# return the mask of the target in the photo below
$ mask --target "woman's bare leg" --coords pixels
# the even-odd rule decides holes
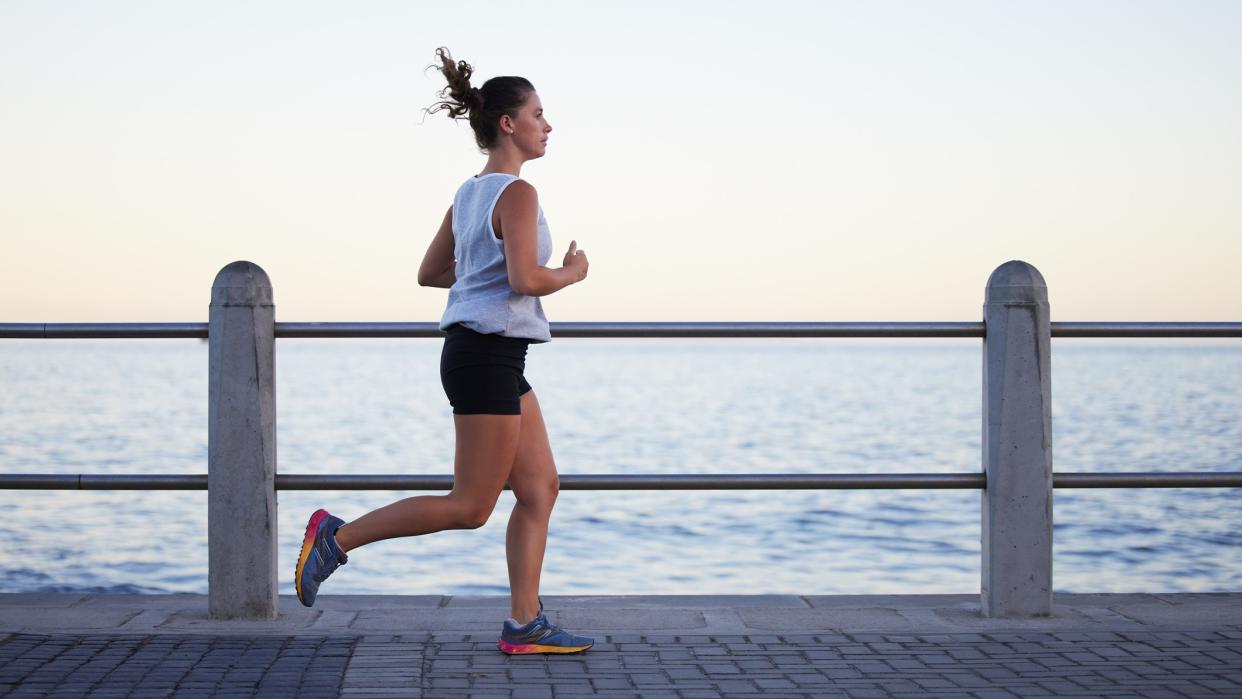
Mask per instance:
[[[543,418],[535,393],[531,390],[521,396],[521,419],[519,440],[509,482],[517,501],[511,513],[506,536],[506,551],[511,590],[511,614],[522,625],[535,618],[539,611],[538,592],[550,517],[559,489],[559,481]]]
[[[380,540],[425,534],[450,529],[465,529],[481,527],[491,514],[513,466],[519,443],[521,415],[460,415],[454,414],[456,438],[453,490],[447,495],[410,497],[384,506],[351,521],[337,530],[336,539],[339,546],[346,551]]]

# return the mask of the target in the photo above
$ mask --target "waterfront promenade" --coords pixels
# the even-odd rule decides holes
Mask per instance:
[[[580,655],[507,657],[494,648],[498,629],[508,610],[506,597],[321,595],[314,609],[303,608],[292,596],[280,596],[277,619],[270,621],[219,621],[210,619],[205,595],[0,594],[0,696],[439,697],[1035,697],[1161,697],[1242,696],[1242,594],[1056,594],[1051,618],[1012,620],[983,618],[977,594],[909,596],[660,596],[544,597],[551,621],[596,638],[596,648]]]

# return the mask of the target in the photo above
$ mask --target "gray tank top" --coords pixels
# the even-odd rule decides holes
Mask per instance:
[[[505,172],[472,177],[460,186],[453,200],[452,226],[455,243],[456,280],[449,291],[447,306],[439,325],[442,331],[457,322],[479,333],[496,334],[539,342],[551,341],[550,330],[539,297],[517,294],[509,284],[503,240],[496,237],[492,224],[493,209],[505,187],[518,178]],[[545,266],[551,257],[552,243],[549,228],[540,205],[538,210],[537,262]]]

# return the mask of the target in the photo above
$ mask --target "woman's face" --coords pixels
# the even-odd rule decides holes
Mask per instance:
[[[544,116],[542,104],[537,93],[532,91],[523,105],[514,117],[510,117],[510,124],[512,131],[511,137],[516,147],[529,159],[541,157],[545,154],[547,145],[548,135],[552,129]]]

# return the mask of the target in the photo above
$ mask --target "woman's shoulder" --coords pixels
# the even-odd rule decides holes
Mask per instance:
[[[524,180],[519,178],[509,182],[496,201],[493,216],[493,227],[499,230],[502,226],[501,220],[512,217],[517,220],[536,220],[541,210],[534,187]],[[503,238],[503,230],[497,236]]]
[[[537,194],[535,187],[527,180],[518,177],[510,181],[506,186],[506,192],[512,190],[532,195]]]
[[[507,183],[498,200],[498,205],[509,206],[537,205],[538,201],[537,191],[527,180],[516,178]]]

